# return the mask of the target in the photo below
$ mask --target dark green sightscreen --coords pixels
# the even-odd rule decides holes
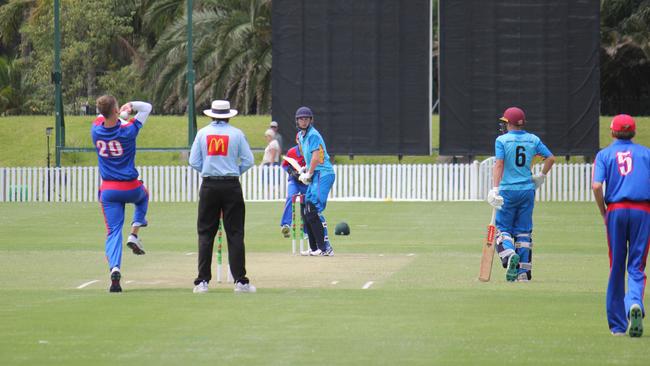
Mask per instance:
[[[525,129],[539,135],[555,155],[594,155],[598,148],[599,86],[599,1],[533,0],[508,1],[504,0],[485,1],[481,0],[440,0],[440,153],[448,155],[489,155],[494,153],[494,140],[497,136],[497,119],[508,106],[518,106],[524,109],[529,123]]]
[[[430,154],[431,62],[431,0],[400,1],[396,0],[273,0],[273,34],[272,109],[273,119],[279,122],[285,141],[293,141],[295,137],[294,113],[299,106],[306,105],[314,111],[317,128],[324,136],[329,152],[335,154]]]

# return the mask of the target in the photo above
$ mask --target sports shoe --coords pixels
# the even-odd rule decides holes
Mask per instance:
[[[630,337],[641,337],[643,333],[643,313],[641,308],[639,304],[633,304],[630,309],[629,318],[629,327],[628,331]]]
[[[331,246],[324,251],[322,251],[320,255],[323,256],[334,256],[334,252],[332,247]]]
[[[628,335],[626,333],[622,332],[611,332],[612,336],[619,337]]]
[[[289,238],[290,236],[290,227],[287,225],[283,225],[281,229],[281,232],[284,238]]]
[[[256,287],[249,283],[244,284],[239,282],[235,282],[234,292],[237,293],[255,293],[256,291]]]
[[[320,249],[315,249],[317,250],[310,250],[309,253],[310,256],[320,256],[322,252]]]
[[[519,273],[517,277],[517,282],[529,282],[529,280],[527,275],[524,271],[523,273]]]
[[[208,292],[208,282],[206,281],[201,281],[199,284],[194,287],[193,292],[194,293],[204,293]]]
[[[128,236],[127,245],[131,250],[132,250],[134,254],[139,255],[144,255],[145,253],[141,240],[137,237],[132,234]]]
[[[119,268],[115,267],[114,267],[111,272],[110,279],[111,277],[111,285],[109,291],[113,293],[122,292],[122,289],[120,284],[121,274]]]
[[[309,248],[308,250],[302,251],[300,251],[300,255],[303,256],[310,256],[312,251]]]
[[[514,282],[517,278],[519,259],[519,255],[515,254],[512,254],[509,259],[508,261],[508,265],[506,273],[506,280],[510,282]]]

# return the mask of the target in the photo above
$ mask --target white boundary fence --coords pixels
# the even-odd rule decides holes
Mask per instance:
[[[335,165],[336,179],[330,194],[330,200],[391,200],[456,201],[483,200],[491,186],[491,177],[493,162],[492,158],[480,163],[476,161],[470,164],[398,164],[366,165]],[[0,168],[0,202],[95,202],[100,181],[97,167],[79,167],[45,168],[34,167],[30,168]],[[197,200],[201,180],[199,174],[189,167],[179,166],[146,166],[137,168],[150,194],[150,202],[184,202]],[[593,201],[590,186],[592,164],[556,164],[541,189],[536,192],[537,201]],[[240,179],[246,201],[261,201],[284,200],[286,193],[286,173],[279,167],[264,167],[254,166]],[[534,167],[534,172],[542,169],[539,165]]]

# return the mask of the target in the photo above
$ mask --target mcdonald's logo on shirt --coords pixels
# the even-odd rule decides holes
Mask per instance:
[[[229,139],[229,135],[207,135],[207,156],[226,156],[228,153]]]

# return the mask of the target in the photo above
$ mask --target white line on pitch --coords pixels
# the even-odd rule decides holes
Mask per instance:
[[[373,284],[375,282],[371,281],[366,282],[363,286],[362,289],[366,289],[370,288]]]
[[[94,280],[84,283],[77,287],[77,289],[82,289],[88,286],[97,282],[99,282],[99,280]]]
[[[412,253],[410,253],[406,256],[410,256],[408,257],[413,256],[416,254]]]
[[[193,252],[189,252],[184,254],[187,256],[190,256],[196,254]]]
[[[332,281],[331,284],[334,285],[338,284],[340,282],[338,281]]]
[[[135,282],[134,280],[129,280],[124,282],[126,283],[124,284],[129,284]]]

